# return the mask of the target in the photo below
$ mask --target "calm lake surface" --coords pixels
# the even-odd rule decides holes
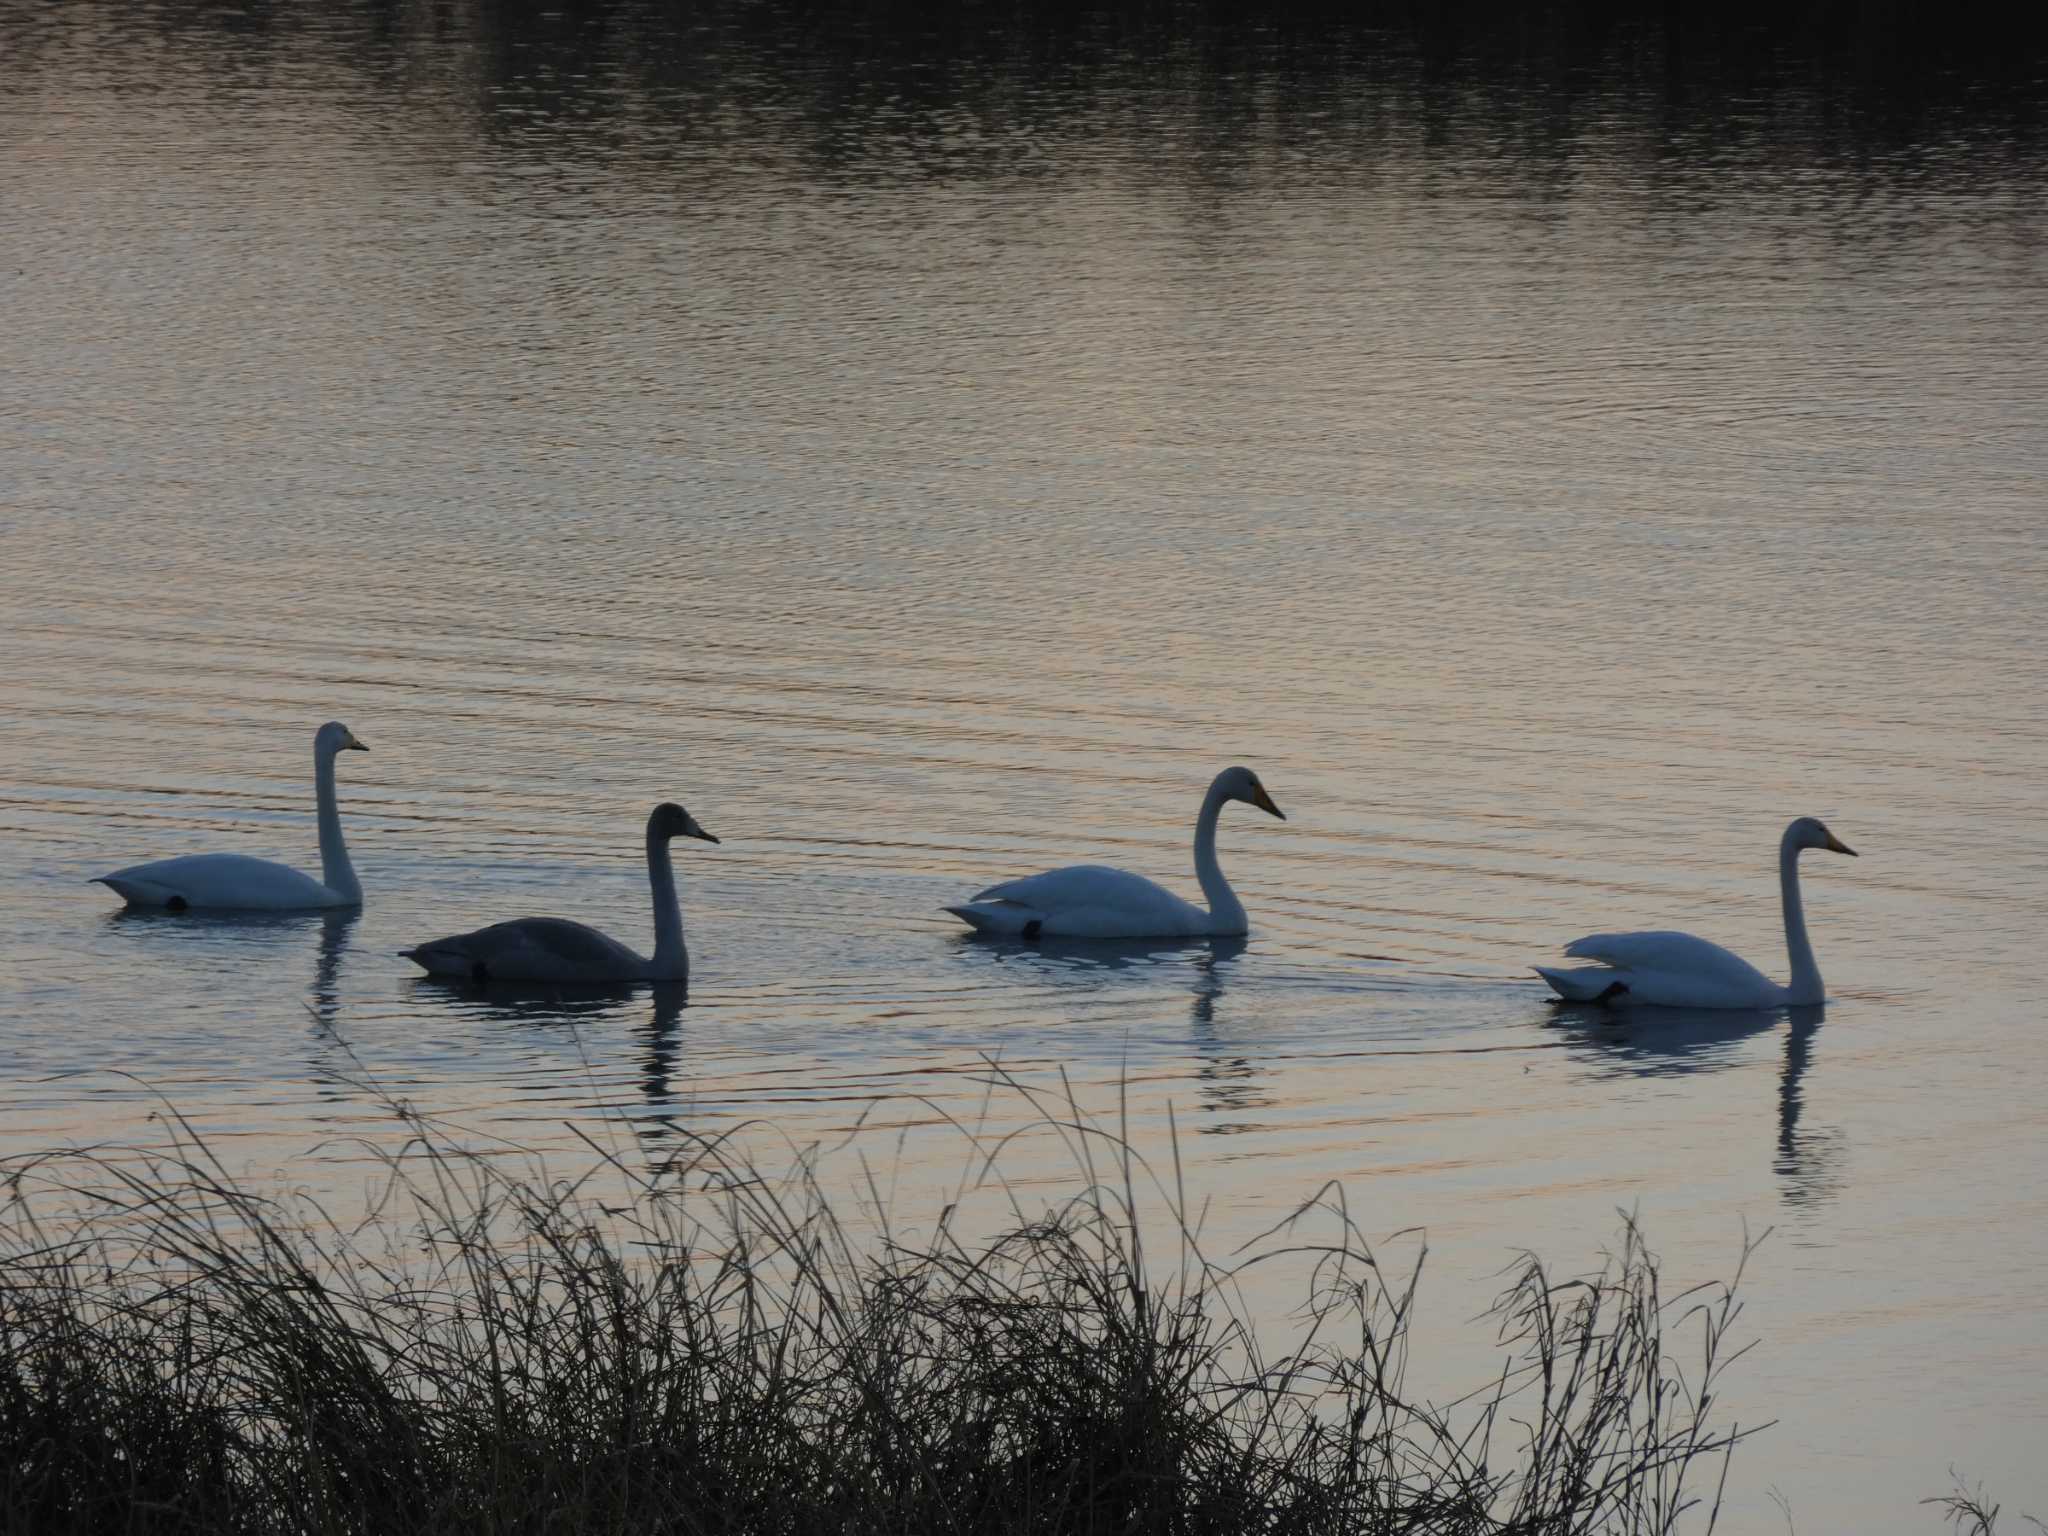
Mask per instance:
[[[2048,1037],[2039,972],[2048,908],[2048,183],[2039,70],[1866,46],[1839,55],[1658,31],[1196,27],[1071,12],[955,34],[739,6],[673,24],[637,10],[352,5],[241,9],[0,5],[0,1155],[92,1142],[159,1144],[168,1099],[239,1169],[349,1204],[402,1135],[385,1096],[573,1171],[587,1148],[739,1129],[767,1159],[819,1142],[851,1188],[865,1154],[911,1217],[935,1213],[963,1160],[945,1116],[982,1117],[988,1062],[1129,1124],[1234,1241],[1338,1179],[1367,1233],[1430,1248],[1416,1380],[1444,1399],[1488,1375],[1483,1308],[1516,1250],[1587,1268],[1633,1209],[1677,1282],[1723,1277],[1758,1231],[1730,1416],[1780,1422],[1737,1455],[1723,1528],[1808,1531],[1932,1531],[1950,1469],[2048,1517]],[[1823,1014],[1604,1028],[1556,1019],[1528,965],[1606,927],[1689,927],[1784,973],[1773,855],[1786,820],[1819,814],[1864,857],[1806,859],[1808,910],[1831,998]],[[1127,864],[1194,894],[1187,840],[1208,778],[1237,761],[1256,767],[1290,819],[1231,809],[1220,848],[1255,925],[1247,946],[1047,951],[967,942],[939,907],[996,879],[1074,860]],[[542,911],[650,943],[641,824],[674,797],[726,841],[677,850],[696,972],[687,1009],[641,995],[503,1004],[423,984],[397,950],[447,930]],[[121,917],[92,874],[181,851],[246,851],[313,867],[311,733],[340,717],[373,749],[342,761],[343,815],[367,897],[361,916],[241,922]],[[1008,1172],[1058,1192],[1074,1171],[1054,1139],[1024,1140]],[[1031,1118],[999,1091],[990,1125]]]

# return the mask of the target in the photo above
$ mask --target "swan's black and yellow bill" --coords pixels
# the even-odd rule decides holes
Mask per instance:
[[[1251,801],[1254,805],[1279,819],[1286,820],[1285,815],[1273,800],[1262,784],[1254,783]]]
[[[1827,835],[1826,847],[1831,851],[1851,856],[1859,856],[1854,849],[1845,844],[1830,831]]]
[[[347,741],[343,744],[343,750],[369,751],[366,745],[350,731]]]
[[[721,840],[698,825],[693,824],[686,834],[713,844],[719,844]]]

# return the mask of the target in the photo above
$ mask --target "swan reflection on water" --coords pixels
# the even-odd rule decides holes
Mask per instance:
[[[1221,991],[1221,979],[1214,976],[1216,966],[1233,961],[1249,947],[1244,935],[1122,939],[1041,938],[1033,941],[963,934],[953,942],[956,957],[1006,965],[1018,965],[1055,984],[1110,984],[1114,978],[1142,972],[1155,975],[1190,964],[1210,979],[1201,985]]]
[[[1272,1106],[1275,1100],[1262,1081],[1267,1072],[1246,1054],[1232,1051],[1216,1023],[1215,1012],[1232,969],[1227,964],[1243,952],[1247,941],[1241,937],[1212,939],[1208,954],[1195,960],[1196,978],[1190,1010],[1190,1043],[1202,1059],[1195,1073],[1204,1110],[1217,1117],[1195,1127],[1200,1135],[1233,1135],[1261,1128],[1244,1116]]]
[[[1614,1010],[1600,1004],[1548,1004],[1551,1026],[1569,1032],[1569,1043],[1583,1060],[1594,1062],[1605,1070],[1646,1077],[1682,1076],[1735,1065],[1741,1058],[1740,1043],[1770,1032],[1791,1012],[1820,1013],[1820,1008],[1793,1010],[1781,1008],[1751,1010],[1663,1007],[1644,1010]]]
[[[687,983],[590,985],[576,984],[518,987],[487,985],[449,977],[425,976],[408,979],[412,995],[503,1022],[580,1031],[586,1026],[628,1027],[628,1033],[642,1043],[637,1087],[650,1113],[633,1117],[636,1135],[655,1139],[677,1128],[681,1105],[672,1081],[680,1052],[682,1015],[688,1000]]]
[[[342,969],[362,914],[357,907],[279,911],[185,911],[132,907],[108,913],[104,920],[124,944],[134,946],[145,964],[165,963],[175,952],[177,965],[211,973],[210,979],[234,978],[239,992],[252,972],[263,977],[263,989],[248,993],[243,1009],[265,1031],[278,1020],[296,1017],[300,1007],[311,1017],[318,1040],[304,1061],[304,1070],[322,1099],[346,1097],[345,1086],[359,1080],[363,1071],[340,1038]],[[304,942],[314,934],[310,988],[302,993],[294,979],[280,992],[273,984],[285,977],[300,977]]]
[[[1188,1044],[1198,1058],[1192,1069],[1202,1110],[1214,1117],[1195,1126],[1199,1134],[1235,1134],[1258,1128],[1243,1116],[1275,1102],[1262,1083],[1268,1072],[1229,1040],[1217,1022],[1217,1004],[1250,940],[1244,935],[1116,940],[1044,938],[1032,942],[983,936],[961,936],[954,951],[962,960],[1021,967],[1049,985],[1098,995],[1128,987],[1135,988],[1169,977],[1183,982],[1190,990]]]
[[[1720,1070],[1743,1062],[1742,1042],[1761,1037],[1785,1023],[1786,1030],[1779,1078],[1773,1170],[1781,1182],[1780,1196],[1789,1206],[1808,1207],[1828,1201],[1841,1187],[1842,1137],[1837,1129],[1802,1126],[1806,1076],[1812,1064],[1814,1042],[1827,1013],[1823,1004],[1752,1011],[1666,1008],[1620,1013],[1595,1005],[1552,1004],[1550,1026],[1570,1030],[1569,1046],[1581,1060],[1595,1064],[1603,1074],[1618,1073],[1641,1077],[1673,1077]]]
[[[333,1029],[339,1010],[339,982],[341,959],[348,946],[353,931],[361,916],[360,909],[353,908],[327,912],[319,918],[321,933],[318,945],[310,1006],[314,1015],[325,1028]]]
[[[123,940],[141,944],[147,956],[156,945],[176,945],[187,959],[195,947],[202,955],[233,967],[238,973],[247,969],[249,950],[282,950],[313,929],[318,930],[311,998],[311,1009],[323,1025],[332,1026],[338,1009],[341,961],[361,916],[360,907],[267,911],[171,911],[163,908],[127,907],[106,914],[108,928],[121,930]]]
[[[1838,1193],[1842,1182],[1843,1136],[1839,1128],[1801,1126],[1804,1077],[1810,1066],[1814,1040],[1825,1014],[1825,1005],[1787,1010],[1790,1019],[1779,1083],[1778,1137],[1774,1168],[1782,1183],[1781,1196],[1789,1206],[1805,1208],[1823,1204]]]

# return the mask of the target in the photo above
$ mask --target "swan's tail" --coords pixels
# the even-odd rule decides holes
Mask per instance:
[[[462,950],[447,946],[445,941],[434,941],[399,951],[401,956],[410,960],[430,974],[444,976],[472,976],[476,965],[472,958]]]
[[[1009,902],[991,901],[987,902],[970,902],[944,908],[980,933],[1012,937],[1036,938],[1044,915],[1035,909]]]
[[[1561,999],[1576,1002],[1598,1002],[1611,1001],[1629,990],[1616,971],[1608,967],[1592,967],[1569,969],[1534,966],[1534,970],[1551,986]]]
[[[145,907],[166,907],[179,899],[175,893],[161,886],[116,875],[101,877],[93,877],[89,883],[103,884],[115,892],[128,906]]]

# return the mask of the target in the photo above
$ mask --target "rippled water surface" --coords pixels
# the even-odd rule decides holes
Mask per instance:
[[[1739,1415],[1781,1422],[1736,1458],[1731,1528],[1833,1530],[1927,1530],[1950,1467],[2047,1516],[2048,1044],[2035,965],[2048,923],[2048,192],[2035,81],[2009,59],[1993,90],[1695,38],[1572,37],[1178,29],[1072,15],[953,35],[717,9],[685,28],[626,7],[508,14],[366,3],[296,11],[0,6],[0,706],[0,1152],[155,1137],[168,1098],[240,1168],[348,1199],[396,1099],[574,1165],[584,1144],[746,1128],[768,1148],[834,1141],[865,1117],[904,1209],[923,1211],[961,1166],[947,1118],[981,1116],[988,1062],[1115,1115],[1163,1162],[1173,1113],[1186,1179],[1218,1232],[1249,1236],[1334,1178],[1371,1234],[1426,1227],[1444,1396],[1486,1369],[1464,1328],[1518,1248],[1578,1266],[1636,1209],[1677,1279],[1726,1273],[1747,1230],[1776,1229],[1751,1265]],[[1600,928],[1687,926],[1784,973],[1772,854],[1797,813],[1823,814],[1862,859],[1807,858],[1808,907],[1831,996],[1824,1013],[1607,1027],[1557,1020],[1527,965]],[[1077,859],[1128,864],[1195,894],[1186,843],[1202,787],[1234,761],[1255,765],[1290,819],[1226,813],[1222,855],[1255,924],[1242,946],[1033,949],[968,943],[938,908],[998,878]],[[577,917],[648,944],[641,822],[674,797],[725,840],[677,850],[696,972],[689,998],[490,999],[425,984],[395,952],[429,935],[530,911]],[[343,816],[368,897],[360,916],[233,921],[121,916],[91,874],[178,851],[247,851],[315,867],[310,734],[334,716],[372,747],[342,761]],[[1072,1168],[1051,1142],[1010,1171],[1060,1187]]]

